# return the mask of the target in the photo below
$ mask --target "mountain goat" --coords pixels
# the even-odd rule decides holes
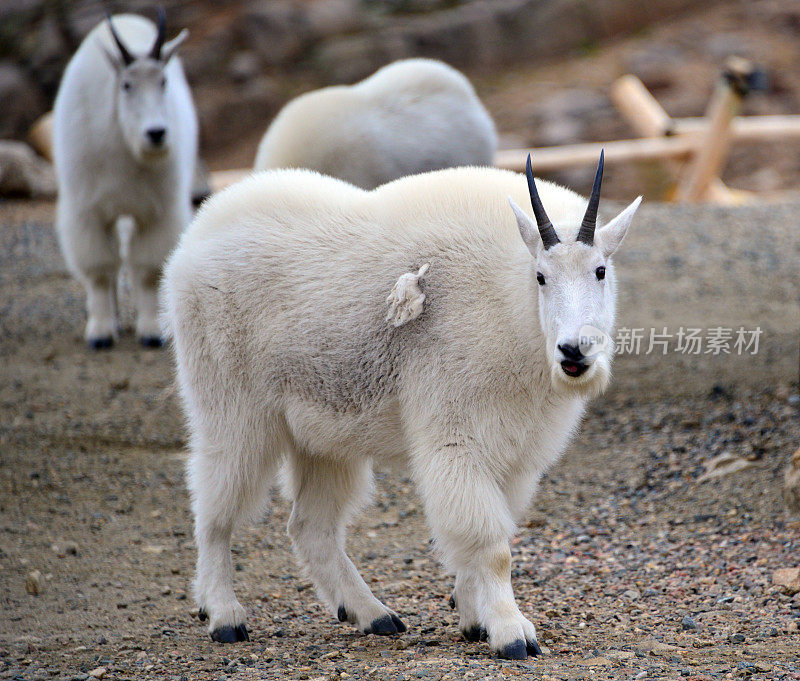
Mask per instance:
[[[121,262],[119,236],[115,227],[119,217],[131,217],[135,224],[130,240],[127,259],[137,314],[136,333],[144,346],[161,346],[157,304],[157,289],[162,263],[191,219],[191,187],[197,152],[197,117],[182,67],[175,53],[187,35],[185,30],[166,43],[164,16],[160,10],[158,29],[150,21],[135,15],[117,15],[92,29],[68,64],[54,106],[53,152],[58,182],[57,231],[65,261],[87,290],[86,340],[95,349],[110,347],[117,335],[116,284]]]
[[[188,481],[192,496],[198,552],[195,595],[214,641],[248,640],[244,610],[234,595],[229,542],[234,526],[261,510],[275,471],[285,463],[293,509],[287,528],[298,557],[330,611],[365,633],[394,634],[406,630],[398,616],[374,597],[345,552],[345,527],[370,493],[373,461],[400,460],[408,466],[422,499],[439,556],[455,577],[454,601],[466,639],[485,638],[500,657],[519,659],[539,652],[534,626],[518,610],[511,585],[510,540],[545,469],[557,460],[580,421],[587,399],[605,389],[614,348],[601,340],[611,334],[615,315],[615,278],[611,258],[626,233],[640,199],[603,227],[595,230],[603,157],[588,206],[575,192],[541,181],[540,196],[528,165],[528,187],[521,175],[490,168],[459,168],[406,177],[369,192],[307,170],[260,172],[208,200],[168,261],[161,290],[162,324],[174,341],[178,380],[191,433]],[[517,205],[530,199],[536,222]]]
[[[302,95],[286,105],[271,124],[259,145],[254,169],[307,168],[344,180],[365,189],[371,189],[405,175],[456,166],[492,165],[497,144],[494,123],[469,82],[460,72],[439,61],[424,59],[410,59],[392,63],[356,85],[328,87]]]

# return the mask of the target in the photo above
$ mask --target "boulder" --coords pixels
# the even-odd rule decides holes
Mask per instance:
[[[2,115],[0,115],[0,138],[17,137],[24,135],[33,121],[44,112],[46,108],[43,96],[38,87],[25,73],[19,66],[10,62],[0,62],[0,102],[2,102]]]
[[[800,514],[800,448],[793,455],[784,472],[784,479],[783,496],[788,512],[795,514]]]
[[[56,193],[56,184],[54,170],[48,162],[40,157],[25,143],[16,141],[5,140],[0,142],[0,196],[36,197],[53,197]]]

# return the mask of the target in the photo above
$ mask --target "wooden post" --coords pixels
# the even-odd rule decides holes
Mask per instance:
[[[658,102],[647,89],[638,77],[629,74],[621,77],[612,84],[610,93],[613,102],[637,133],[643,137],[658,137],[672,134],[674,130],[674,123]]]
[[[739,58],[732,58],[728,62],[707,109],[706,116],[709,122],[709,128],[705,134],[697,135],[697,153],[688,174],[678,187],[675,200],[695,202],[702,200],[707,194],[713,182],[719,175],[725,162],[732,137],[732,121],[740,111],[742,102],[749,89],[749,82],[755,70],[750,62]]]
[[[527,155],[531,153],[533,169],[537,172],[551,172],[582,165],[595,166],[601,150],[605,150],[605,160],[606,164],[644,160],[687,157],[695,149],[696,143],[692,136],[645,138],[594,143],[587,143],[544,148],[499,150],[495,157],[495,163],[498,167],[520,172],[524,171]]]

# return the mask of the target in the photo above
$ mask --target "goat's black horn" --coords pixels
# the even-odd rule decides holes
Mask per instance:
[[[106,11],[106,16],[112,36],[117,46],[124,63],[126,67],[134,61],[134,58],[121,40],[114,27],[111,15]]]
[[[595,232],[600,195],[604,165],[604,153],[601,149],[600,157],[592,190],[584,217],[577,236],[577,241],[581,242],[592,247]]]
[[[537,223],[539,231],[545,250],[561,242],[560,241],[557,234],[542,205],[536,186],[532,171],[530,153],[527,158],[526,170],[526,174],[532,207]]]
[[[166,19],[163,7],[159,6],[157,12],[157,34],[153,45],[149,54],[149,57],[156,60],[160,60],[162,48],[165,40],[166,28]]]

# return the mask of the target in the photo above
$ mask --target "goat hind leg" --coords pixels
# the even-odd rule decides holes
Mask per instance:
[[[345,532],[347,522],[368,498],[372,480],[371,465],[367,462],[332,461],[296,453],[290,458],[291,492],[294,503],[288,526],[288,531],[300,562],[308,572],[320,596],[340,621],[350,621],[363,633],[384,635],[401,633],[407,629],[396,613],[384,606],[372,593],[345,552]]]
[[[209,619],[209,632],[213,640],[224,643],[250,640],[245,624],[245,611],[234,594],[233,571],[230,549],[232,532],[236,524],[259,509],[265,501],[274,470],[262,453],[244,452],[235,448],[195,443],[188,468],[188,479],[192,495],[195,520],[195,536],[198,552],[194,590],[201,620]]]

